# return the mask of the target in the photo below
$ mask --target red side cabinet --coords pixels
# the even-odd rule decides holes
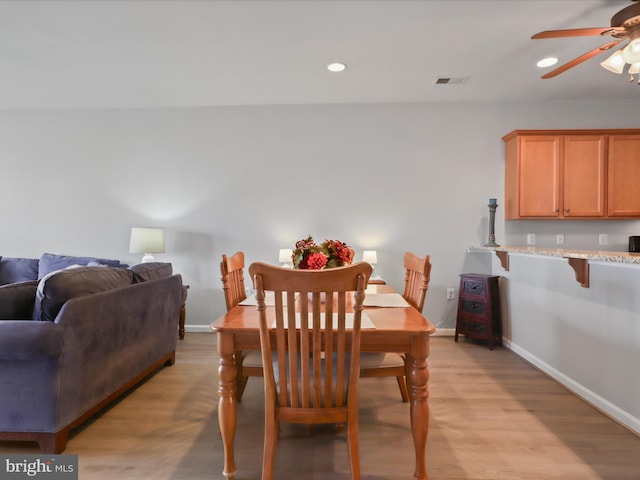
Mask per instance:
[[[493,351],[494,345],[502,345],[502,329],[500,313],[499,286],[499,276],[472,273],[470,274],[460,274],[460,280],[459,299],[455,335],[455,339],[457,343],[459,334],[476,339],[487,340],[489,349]]]

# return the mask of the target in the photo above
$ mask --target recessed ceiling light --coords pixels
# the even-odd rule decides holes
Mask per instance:
[[[541,68],[548,67],[554,65],[558,62],[558,59],[554,57],[547,57],[537,62],[537,66]]]
[[[338,62],[334,62],[327,65],[327,69],[331,72],[341,72],[345,70],[346,68],[346,64]]]

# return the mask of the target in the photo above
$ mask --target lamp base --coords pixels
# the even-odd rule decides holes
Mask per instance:
[[[145,253],[141,261],[143,263],[148,263],[156,261],[152,254]]]

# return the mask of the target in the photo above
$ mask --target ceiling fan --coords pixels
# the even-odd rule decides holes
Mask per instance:
[[[640,73],[640,2],[635,3],[617,12],[611,19],[610,27],[586,28],[542,31],[530,37],[535,39],[589,36],[610,36],[614,39],[566,63],[541,77],[545,79],[554,77],[605,51],[609,50],[629,38],[629,43],[623,48],[615,52],[611,57],[601,64],[605,68],[616,73],[621,73],[627,63],[631,64],[629,74]],[[636,2],[639,0],[630,0]]]

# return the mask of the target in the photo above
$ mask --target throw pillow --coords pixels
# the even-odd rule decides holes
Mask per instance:
[[[76,297],[84,296],[132,284],[133,274],[128,270],[123,268],[101,267],[80,267],[52,272],[39,281],[35,299],[33,319],[36,320],[53,322],[66,301]]]
[[[111,259],[104,259],[93,257],[82,257],[76,256],[58,255],[44,252],[40,258],[37,278],[40,279],[52,272],[64,269],[72,265],[86,265],[90,262],[95,262],[113,267],[117,267],[121,266],[120,261]]]
[[[15,258],[5,257],[0,259],[0,285],[19,282],[34,280],[38,279],[38,269],[39,263],[38,259],[26,258]]]

